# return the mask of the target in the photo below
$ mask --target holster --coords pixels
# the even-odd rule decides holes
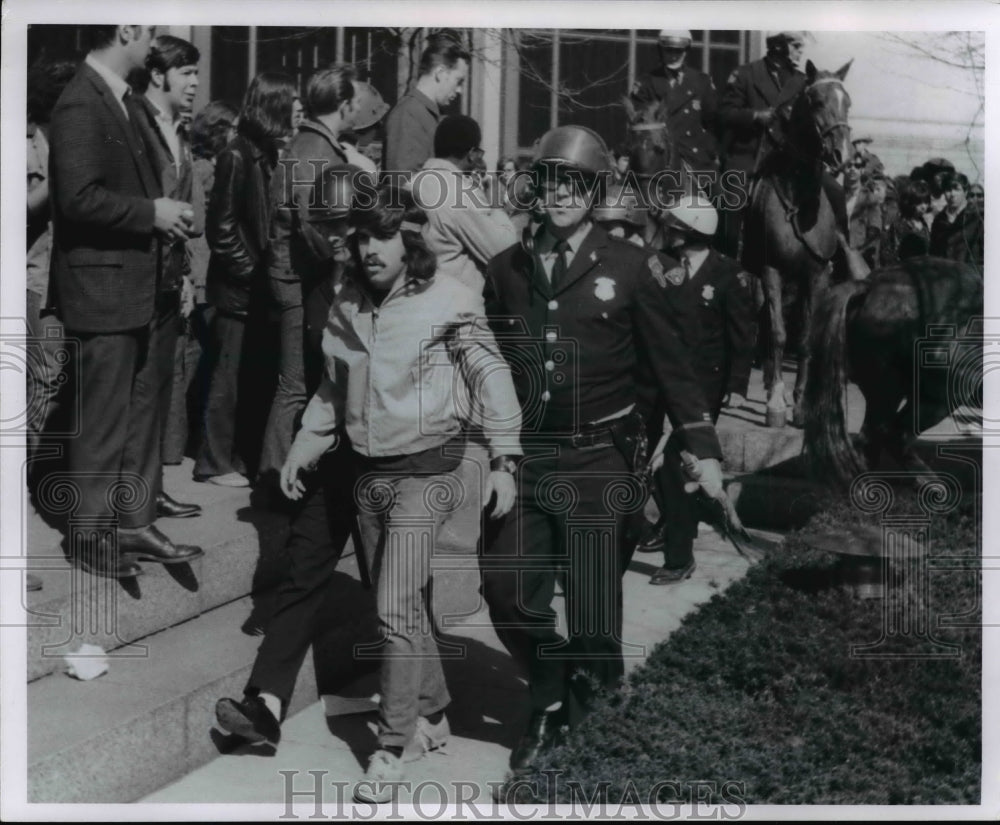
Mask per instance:
[[[643,418],[640,413],[633,411],[628,414],[610,423],[609,427],[614,445],[624,457],[629,468],[632,472],[641,475],[645,472],[648,459],[648,443]]]

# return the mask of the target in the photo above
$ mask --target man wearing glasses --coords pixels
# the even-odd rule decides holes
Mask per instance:
[[[483,273],[489,260],[516,241],[515,229],[503,209],[492,207],[484,191],[474,183],[472,175],[482,162],[481,129],[473,118],[463,115],[454,115],[443,118],[436,129],[434,137],[434,155],[413,178],[412,189],[415,201],[428,217],[423,232],[424,240],[438,258],[438,275],[445,272],[481,294],[484,285]]]

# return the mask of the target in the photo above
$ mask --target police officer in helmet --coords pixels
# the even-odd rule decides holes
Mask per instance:
[[[639,477],[646,464],[642,423],[656,396],[661,394],[679,441],[698,459],[705,489],[721,490],[720,446],[684,340],[693,316],[683,308],[676,263],[657,252],[612,238],[593,219],[593,209],[612,167],[607,149],[598,134],[580,126],[560,126],[546,133],[538,144],[532,168],[542,221],[539,229],[489,262],[485,290],[487,313],[500,345],[510,363],[523,415],[522,442],[526,453],[516,470],[518,497],[512,512],[492,523],[483,543],[483,591],[500,640],[528,672],[530,724],[511,754],[514,773],[530,771],[540,753],[558,740],[564,727],[578,724],[593,703],[592,679],[602,688],[615,689],[624,674],[621,637],[622,574],[629,557],[646,491]],[[563,575],[568,620],[564,635],[557,630],[552,601],[557,572]]]

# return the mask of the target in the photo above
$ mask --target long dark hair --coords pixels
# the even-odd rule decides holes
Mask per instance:
[[[291,131],[291,120],[294,100],[298,93],[294,83],[290,77],[281,73],[264,72],[254,77],[247,90],[239,116],[238,132],[266,151],[273,153],[277,150],[278,141]]]
[[[419,228],[427,219],[415,203],[410,191],[387,182],[375,190],[374,198],[356,199],[350,213],[349,222],[354,230],[385,241],[401,231],[409,277],[427,281],[435,274],[437,262],[436,255],[427,247]],[[352,253],[357,266],[361,266],[359,250],[356,242],[352,242]]]
[[[238,114],[236,108],[226,101],[217,100],[209,102],[195,117],[190,128],[191,151],[196,157],[211,160],[215,158],[228,142],[228,134],[236,120]]]

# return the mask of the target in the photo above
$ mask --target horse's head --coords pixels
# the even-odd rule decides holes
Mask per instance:
[[[853,59],[835,72],[817,70],[811,61],[807,61],[805,86],[794,102],[789,120],[789,124],[801,149],[813,152],[835,171],[839,171],[851,157],[850,131],[848,117],[851,100],[843,84]]]
[[[650,100],[637,108],[630,98],[624,98],[624,104],[629,124],[628,144],[630,167],[637,175],[649,175],[661,170],[677,168],[679,163],[675,148],[670,138],[665,116],[662,111],[662,102],[656,99]]]

